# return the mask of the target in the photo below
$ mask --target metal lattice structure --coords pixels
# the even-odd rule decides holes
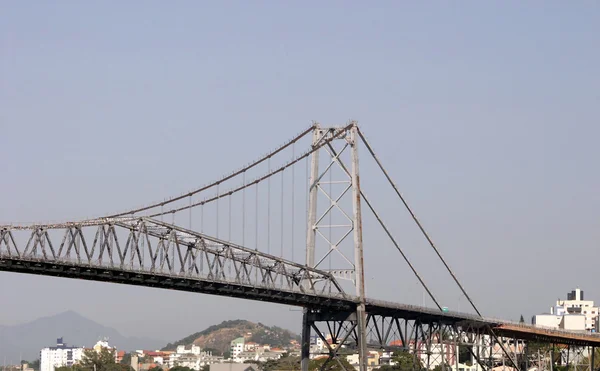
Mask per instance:
[[[0,228],[0,265],[3,270],[69,277],[78,276],[105,281],[135,283],[145,285],[227,295],[234,294],[253,299],[280,302],[296,305],[309,305],[326,297],[342,299],[347,297],[331,274],[254,250],[243,247],[170,224],[147,218],[108,220],[101,222],[18,228]],[[19,241],[26,236],[27,242],[21,245]]]
[[[283,145],[219,180],[172,198],[102,217],[66,223],[0,226],[0,271],[5,271],[144,286],[241,298],[303,307],[301,366],[303,371],[308,371],[308,360],[316,355],[310,343],[313,332],[326,346],[327,366],[331,361],[339,363],[344,351],[350,350],[358,355],[357,367],[362,371],[368,370],[368,349],[406,352],[413,357],[415,369],[459,370],[459,353],[466,352],[477,371],[490,369],[499,366],[528,371],[533,364],[539,370],[553,370],[554,365],[576,364],[575,371],[594,364],[595,347],[600,346],[600,335],[562,331],[492,319],[483,317],[393,182],[355,122],[343,126],[324,128],[316,123]],[[358,144],[364,144],[431,247],[476,313],[469,314],[444,311],[360,186]],[[373,300],[365,297],[361,207],[365,203],[435,305],[431,308]],[[295,171],[302,160],[306,160],[306,244],[302,248],[306,261],[299,263],[294,258],[296,190]],[[254,188],[254,249],[247,246],[247,192]],[[226,201],[229,217],[227,239],[219,238],[220,203]],[[272,183],[277,175],[280,179],[278,220],[272,217]],[[212,206],[216,212],[211,219],[215,225],[213,234],[204,232],[204,210]],[[272,252],[271,224],[278,224],[280,256]],[[241,220],[232,224],[232,198],[241,197]],[[291,159],[272,167],[272,159],[291,149]],[[200,233],[192,227],[193,210],[200,209]],[[241,226],[241,244],[233,242],[232,228],[233,224]],[[308,148],[296,156],[296,145],[311,136]],[[286,174],[291,175],[290,200],[286,199],[285,187]],[[188,229],[174,217],[188,212]],[[268,164],[268,171],[246,178],[248,174]],[[267,230],[266,238],[259,240],[259,229],[264,224]],[[291,203],[291,217],[288,221],[283,207]],[[292,259],[283,256],[287,245],[291,245]],[[266,184],[267,193],[262,200],[259,187]],[[284,240],[287,223],[292,239]],[[172,223],[163,222],[164,216],[172,216]],[[259,208],[266,204],[267,211],[260,215]],[[544,348],[538,344],[552,344]]]

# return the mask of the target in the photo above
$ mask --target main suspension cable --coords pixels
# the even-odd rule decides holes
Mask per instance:
[[[149,205],[135,209],[107,216],[103,218],[115,218],[145,211],[172,203],[204,191],[233,178],[258,165],[274,156],[290,146],[294,143],[299,140],[312,131],[316,125],[312,125],[294,138],[273,151],[254,161],[242,168],[226,176],[221,179],[176,197]]]
[[[220,198],[229,196],[251,186],[256,185],[265,180],[294,165],[337,138],[351,127],[351,124],[335,131],[330,138],[324,140],[317,145],[313,145],[311,149],[298,156],[294,159],[278,168],[271,171],[260,177],[256,178],[252,181],[225,192],[221,192],[211,198],[205,199],[202,201],[194,203],[191,205],[183,206],[175,209],[171,209],[166,211],[145,216],[151,218],[157,217],[164,213],[167,214],[179,212],[187,209],[191,207],[195,207],[215,201]]]
[[[330,131],[330,137],[326,139],[322,138],[318,145],[313,144],[310,149],[289,162],[267,174],[227,192],[217,192],[217,195],[185,206],[164,211],[163,206],[171,203],[215,186],[217,186],[246,170],[269,158],[265,157],[235,173],[209,185],[187,194],[142,208],[108,216],[80,221],[79,224],[84,223],[87,225],[95,225],[109,220],[128,215],[127,219],[136,219],[133,214],[154,208],[160,207],[162,211],[147,215],[140,215],[149,218],[159,217],[168,214],[172,214],[198,206],[202,206],[206,204],[231,195],[251,186],[253,186],[286,169],[307,158],[313,153],[332,141],[336,139],[350,128],[352,124]],[[11,228],[20,230],[31,229],[47,226],[54,228],[67,225],[71,225],[74,222],[63,222],[65,223],[45,224],[37,224],[17,226],[11,226]],[[300,135],[284,146],[274,151],[270,155],[276,154],[305,135]],[[312,126],[308,132],[314,128]]]
[[[358,129],[358,133],[361,139],[390,184],[393,188],[416,224],[435,252],[453,279],[467,299],[477,314],[481,317],[482,315],[454,273],[449,266],[420,222],[406,201],[404,197],[403,197],[376,155],[360,129]]]

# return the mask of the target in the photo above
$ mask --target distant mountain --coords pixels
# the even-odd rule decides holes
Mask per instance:
[[[62,337],[67,344],[71,345],[91,347],[100,339],[107,337],[110,344],[121,350],[149,349],[154,350],[163,345],[164,341],[149,339],[123,336],[115,329],[101,325],[72,311],[68,311],[53,316],[40,318],[28,323],[10,326],[0,326],[0,359],[6,358],[7,362],[18,363],[20,358],[28,360],[34,360],[39,358],[39,353],[42,348],[55,345],[57,338]]]
[[[193,344],[197,345],[204,349],[213,349],[220,353],[227,351],[230,347],[230,342],[236,338],[243,337],[248,341],[280,347],[289,345],[291,340],[300,340],[298,335],[284,329],[275,326],[271,327],[265,325],[261,323],[255,323],[244,320],[233,320],[229,321],[225,321],[218,325],[213,325],[202,331],[190,335],[174,343],[170,343],[161,350],[175,350],[178,345],[183,345],[187,346]]]

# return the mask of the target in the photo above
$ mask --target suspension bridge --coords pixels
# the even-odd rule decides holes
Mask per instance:
[[[324,127],[316,123],[274,150],[218,180],[180,195],[135,208],[84,220],[42,224],[13,224],[0,226],[0,270],[4,271],[169,289],[291,305],[303,308],[302,333],[302,370],[306,371],[311,354],[310,339],[313,333],[322,338],[327,347],[328,362],[339,362],[341,345],[355,349],[359,357],[359,370],[367,370],[368,349],[388,349],[403,348],[419,359],[423,368],[431,369],[435,365],[444,364],[459,370],[458,348],[467,349],[477,369],[488,370],[500,364],[527,371],[536,361],[527,356],[528,344],[548,343],[558,347],[567,364],[574,359],[572,349],[584,349],[593,366],[594,348],[600,345],[600,335],[556,330],[484,317],[411,209],[355,121],[344,126]],[[472,309],[473,313],[450,312],[441,305],[361,186],[359,168],[359,146],[364,147],[428,244]],[[362,211],[366,207],[432,302],[432,308],[371,299],[365,295]],[[550,360],[538,356],[537,369],[553,369],[554,357],[551,353]]]

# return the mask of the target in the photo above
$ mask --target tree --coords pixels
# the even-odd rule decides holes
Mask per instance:
[[[378,368],[378,370],[385,371],[411,371],[415,370],[422,369],[421,361],[414,355],[405,350],[395,351],[392,356],[392,361],[393,365],[384,365]],[[438,371],[443,371],[441,370],[435,370]]]
[[[420,359],[413,354],[411,354],[407,351],[397,351],[393,353],[392,360],[395,364],[394,366],[398,370],[407,370],[422,369]]]
[[[115,357],[114,350],[105,348],[102,348],[99,353],[94,350],[85,350],[81,361],[79,365],[89,370],[93,369],[96,371],[104,371],[108,368],[115,369],[109,366],[115,365]]]
[[[311,360],[308,367],[310,371],[317,371],[322,370],[323,365],[326,364],[324,370],[329,371],[345,371],[343,370],[350,371],[355,368],[343,357],[339,357],[336,359],[328,359],[328,357],[323,357],[317,359]],[[340,366],[343,365],[343,368]]]
[[[176,366],[171,368],[170,367],[169,371],[195,371],[188,367],[179,366]]]
[[[132,369],[130,366],[116,363],[114,350],[104,348],[97,352],[94,350],[85,350],[82,359],[79,363],[69,367],[59,367],[55,368],[55,371],[92,371],[90,370],[99,371],[131,371]]]
[[[520,318],[519,323],[525,323],[525,321],[523,315],[521,315]]]
[[[294,357],[286,356],[288,357],[283,357],[277,360],[268,360],[264,362],[261,366],[261,370],[264,371],[282,370],[289,371],[300,370],[300,357]]]
[[[470,365],[470,364],[472,360],[472,355],[468,346],[459,345],[459,363],[465,363]]]
[[[131,357],[132,357],[131,353],[125,353],[125,354],[122,358],[120,363],[124,365],[131,365]]]
[[[29,367],[37,371],[39,371],[40,367],[40,359],[37,359],[31,362],[26,360],[22,360],[21,362],[22,366],[23,364],[27,364],[28,366]]]

